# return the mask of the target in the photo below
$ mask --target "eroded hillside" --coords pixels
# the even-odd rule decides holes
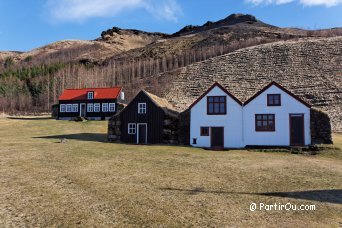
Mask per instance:
[[[335,38],[313,39],[306,39],[295,41],[280,42],[242,49],[235,52],[217,57],[185,67],[173,74],[159,75],[158,82],[165,85],[156,88],[165,88],[164,92],[160,90],[154,92],[159,93],[174,103],[179,110],[184,110],[215,81],[219,82],[240,99],[244,101],[273,80],[278,82],[316,107],[327,112],[332,120],[334,131],[342,131],[342,37]],[[148,88],[152,90],[153,86]]]

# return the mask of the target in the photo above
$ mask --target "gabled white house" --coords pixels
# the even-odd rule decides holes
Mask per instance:
[[[245,145],[279,146],[302,146],[311,144],[310,123],[310,105],[280,85],[275,82],[272,82],[245,102],[243,109],[243,140]]]
[[[226,148],[238,148],[244,146],[243,140],[242,121],[243,114],[242,113],[242,103],[219,84],[215,83],[200,97],[189,107],[190,111],[190,144],[195,147]]]
[[[243,105],[238,99],[217,83],[213,85],[189,107],[190,111],[190,144],[195,147],[201,147],[218,149],[221,148],[239,148],[247,146],[302,146],[311,144],[310,123],[310,105],[275,82],[272,82],[248,100]]]

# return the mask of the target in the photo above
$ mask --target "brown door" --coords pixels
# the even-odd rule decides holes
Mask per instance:
[[[222,127],[211,127],[211,147],[214,149],[223,149],[224,147],[224,128]]]
[[[293,146],[304,146],[305,142],[304,131],[304,114],[290,114],[290,145]]]
[[[146,124],[138,124],[138,144],[147,144],[147,128]]]

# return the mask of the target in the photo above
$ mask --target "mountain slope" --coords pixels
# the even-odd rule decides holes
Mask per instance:
[[[201,26],[194,26],[190,25],[173,34],[152,33],[131,29],[122,29],[115,27],[101,33],[101,37],[92,41],[70,40],[53,43],[24,53],[8,52],[0,52],[0,69],[7,58],[11,58],[17,67],[21,67],[36,64],[44,64],[48,62],[92,62],[98,64],[102,63],[107,64],[114,61],[119,61],[124,62],[133,59],[162,58],[169,55],[174,55],[190,51],[202,49],[209,49],[214,46],[223,45],[237,45],[242,42],[250,46],[258,44],[305,37],[310,36],[329,36],[338,34],[342,35],[342,28],[314,31],[308,31],[299,29],[285,28],[281,28],[267,24],[257,19],[252,15],[232,14],[224,19],[214,22],[209,21]]]
[[[266,43],[284,40],[300,38],[308,36],[308,31],[304,30],[287,28],[281,28],[269,25],[256,19],[255,16],[238,14],[233,14],[222,20],[215,22],[208,22],[201,26],[194,26],[190,25],[171,35],[164,35],[158,40],[149,44],[144,47],[130,50],[126,52],[123,52],[106,60],[106,62],[138,58],[162,58],[163,56],[174,55],[188,51],[203,49],[209,49],[214,46],[237,45],[243,42],[248,43],[248,46],[252,46],[261,43]]]
[[[216,22],[208,22],[201,26],[188,26],[173,34],[151,33],[135,30],[125,30],[114,27],[102,33],[100,38],[93,41],[60,41],[25,53],[13,52],[0,52],[0,109],[6,112],[49,111],[52,104],[57,102],[59,96],[65,88],[116,86],[124,86],[128,99],[132,98],[139,89],[144,88],[158,95],[166,97],[181,109],[185,108],[215,80],[222,82],[229,89],[243,100],[250,96],[257,90],[274,79],[316,106],[328,111],[333,121],[335,130],[342,131],[340,103],[341,97],[341,28],[312,31],[290,28],[281,28],[267,24],[250,15],[234,14]]]
[[[326,111],[332,119],[333,127],[334,131],[342,131],[342,43],[342,37],[336,37],[334,38],[312,39],[306,39],[295,41],[280,42],[242,49],[235,52],[217,57],[185,67],[172,74],[172,78],[167,73],[168,83],[164,84],[164,75],[159,75],[159,85],[155,88],[166,88],[163,91],[154,90],[171,101],[174,101],[174,105],[180,110],[184,110],[215,81],[219,82],[240,99],[244,101],[270,82],[274,80],[283,85],[291,91],[310,103],[315,107]]]

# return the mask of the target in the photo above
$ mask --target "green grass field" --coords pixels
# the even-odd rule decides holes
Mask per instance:
[[[37,227],[88,227],[92,226],[103,227],[117,226],[122,227],[160,226],[169,227],[190,226],[199,227],[248,226],[287,227],[342,227],[342,135],[334,135],[335,145],[325,146],[325,150],[314,156],[299,155],[281,152],[261,152],[238,150],[216,152],[212,151],[187,147],[165,146],[140,146],[106,143],[107,122],[81,122],[59,121],[42,118],[16,119],[0,118],[0,227],[16,227],[20,226]],[[307,205],[316,205],[316,211],[250,211],[250,203]],[[66,138],[68,142],[60,143],[61,138]]]

